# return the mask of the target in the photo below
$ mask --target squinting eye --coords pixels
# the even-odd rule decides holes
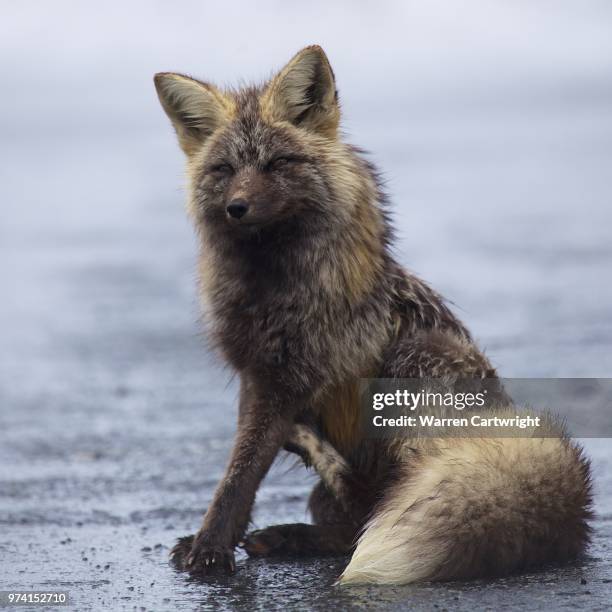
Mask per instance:
[[[231,165],[226,163],[222,163],[211,167],[211,171],[215,173],[224,174],[233,174],[234,170],[232,166]]]
[[[273,160],[268,164],[267,169],[274,170],[282,168],[288,165],[293,162],[298,161],[294,158],[286,157],[278,157]]]

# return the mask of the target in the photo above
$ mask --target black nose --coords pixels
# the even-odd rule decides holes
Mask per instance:
[[[231,201],[228,205],[226,209],[228,215],[232,218],[239,219],[245,215],[248,210],[248,204],[246,200],[240,199],[236,199]]]

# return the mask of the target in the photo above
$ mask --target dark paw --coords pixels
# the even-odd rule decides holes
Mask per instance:
[[[298,455],[302,460],[306,467],[311,467],[311,462],[310,455],[307,450],[295,443],[290,441],[287,441],[284,446],[284,450],[290,453]]]
[[[179,539],[170,554],[172,563],[177,569],[188,572],[193,576],[204,576],[222,573],[229,575],[234,574],[236,570],[234,553],[231,548],[218,545],[209,545],[193,536],[187,536]]]
[[[246,535],[243,541],[239,545],[252,557],[262,557],[279,555],[287,552],[288,539],[281,528],[273,526],[265,529],[254,531]]]
[[[187,571],[186,562],[187,558],[191,552],[194,539],[194,535],[188,535],[190,536],[185,536],[178,539],[176,544],[170,552],[170,563],[177,569],[183,571]]]
[[[234,554],[233,548],[213,543],[204,535],[201,533],[194,538],[190,553],[187,556],[185,562],[185,568],[192,576],[203,576],[214,574],[224,573],[228,575],[234,574],[236,570]]]

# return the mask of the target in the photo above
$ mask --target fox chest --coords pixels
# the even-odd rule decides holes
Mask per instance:
[[[317,369],[322,363],[327,362],[334,342],[333,331],[325,318],[308,311],[313,306],[302,300],[289,300],[284,296],[271,290],[266,297],[271,299],[263,299],[260,290],[239,300],[222,301],[216,305],[215,312],[217,339],[231,364],[238,369],[264,370],[274,374],[281,374],[284,370],[297,368],[307,371]]]
[[[253,370],[272,370],[289,366],[298,359],[302,359],[305,347],[304,342],[296,331],[296,326],[289,320],[276,313],[262,312],[260,308],[246,308],[238,309],[234,314],[228,312],[224,313],[223,321],[217,331],[221,345],[231,364],[239,370],[247,368]]]

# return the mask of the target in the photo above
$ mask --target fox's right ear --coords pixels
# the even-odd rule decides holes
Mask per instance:
[[[179,74],[171,73],[157,73],[154,78],[155,85],[161,104],[172,123],[177,134],[180,146],[188,156],[196,152],[210,135],[230,119],[233,106],[229,98],[213,86]]]

